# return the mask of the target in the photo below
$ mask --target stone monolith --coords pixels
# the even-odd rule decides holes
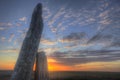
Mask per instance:
[[[38,48],[42,32],[43,28],[42,12],[42,6],[40,2],[34,9],[31,20],[30,26],[25,38],[22,45],[17,61],[12,75],[11,80],[30,80],[31,78],[31,76],[33,68],[34,62]]]
[[[38,54],[37,52],[36,61],[36,65],[35,76],[35,80],[49,80],[48,68],[47,63],[47,58],[45,54],[45,52],[39,52]]]

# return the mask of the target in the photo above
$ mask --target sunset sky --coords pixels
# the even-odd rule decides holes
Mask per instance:
[[[38,3],[42,3],[43,7],[43,13],[44,27],[43,32],[38,51],[42,51],[41,50],[45,51],[48,59],[49,70],[52,71],[107,71],[120,72],[120,0],[0,0],[0,54],[0,70],[13,70],[15,64],[24,38],[29,27],[30,22],[32,13],[34,8]]]

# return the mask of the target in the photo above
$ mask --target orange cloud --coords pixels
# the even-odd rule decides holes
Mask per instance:
[[[44,39],[42,39],[41,42],[41,44],[48,45],[55,45],[57,43],[55,41]]]
[[[51,71],[68,71],[72,70],[71,66],[67,66],[63,64],[62,64],[54,59],[50,58],[48,58],[48,70]]]
[[[14,68],[15,63],[13,62],[9,63],[1,62],[0,65],[0,70],[13,70]]]
[[[115,72],[120,71],[119,69],[120,61],[119,59],[118,61],[104,62],[94,62],[83,64],[74,65],[76,66],[76,70],[83,71],[117,71]]]
[[[120,60],[116,61],[108,62],[94,62],[82,64],[74,65],[66,65],[61,63],[53,58],[48,57],[47,62],[48,60],[48,70],[51,71],[116,71],[116,72],[120,71],[119,69],[120,61]],[[0,70],[13,70],[15,65],[15,61],[12,61],[8,62],[10,61],[6,62],[2,61],[1,63],[0,61]],[[35,69],[35,64],[33,69],[34,71]]]
[[[49,58],[47,59],[48,63],[48,70],[51,71],[69,71],[73,69],[69,66],[65,66],[64,64],[60,64],[59,62],[52,58]],[[34,64],[33,70],[35,70],[35,68],[36,64]]]

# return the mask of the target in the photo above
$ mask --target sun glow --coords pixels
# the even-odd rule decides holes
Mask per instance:
[[[47,59],[48,67],[48,71],[104,71],[102,70],[107,71],[119,71],[119,69],[120,61],[105,62],[94,62],[82,64],[73,65],[69,65],[63,64],[59,61],[55,60],[57,59],[51,58],[48,57]],[[15,65],[15,61],[7,61],[5,62],[1,62],[0,65],[0,70],[13,70]],[[33,70],[35,70],[35,66],[34,64]]]
[[[50,58],[48,58],[48,70],[51,71],[66,71],[71,70],[73,69],[69,66],[65,66],[64,64],[60,64],[59,62],[54,59]]]
[[[11,63],[13,62],[9,63],[0,63],[0,70],[13,70],[14,68],[15,63]]]

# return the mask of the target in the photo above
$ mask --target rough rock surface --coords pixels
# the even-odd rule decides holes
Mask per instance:
[[[37,52],[36,61],[36,65],[35,76],[35,80],[49,80],[49,76],[47,62],[47,58],[44,52],[39,52],[38,54]]]
[[[35,59],[36,55],[38,49],[41,36],[43,28],[42,12],[42,6],[39,2],[35,8],[33,13],[32,16],[29,30],[28,31],[24,40],[19,54],[18,59],[15,66],[14,71],[12,75],[11,80],[30,80],[31,78],[31,76],[32,72]]]

